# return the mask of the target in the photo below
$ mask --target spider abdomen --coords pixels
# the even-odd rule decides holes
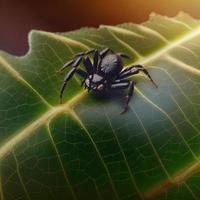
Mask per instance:
[[[114,77],[116,74],[117,76],[122,69],[123,67],[122,59],[118,55],[114,54],[109,54],[102,59],[100,68],[102,72],[106,73],[104,74],[110,77]]]

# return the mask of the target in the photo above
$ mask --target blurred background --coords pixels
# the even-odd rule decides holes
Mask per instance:
[[[184,11],[197,18],[200,18],[200,0],[44,0],[40,1],[26,0],[0,0],[0,49],[2,49],[13,54],[20,55],[25,54],[28,48],[27,37],[28,32],[32,29],[40,29],[55,32],[62,32],[77,29],[83,26],[93,26],[97,27],[101,24],[106,24],[113,25],[125,22],[131,22],[140,23],[146,21],[151,12],[155,12],[163,15],[172,16],[176,15],[180,11]]]

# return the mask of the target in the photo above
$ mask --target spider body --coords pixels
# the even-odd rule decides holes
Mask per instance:
[[[122,53],[114,53],[111,49],[107,48],[99,52],[97,49],[93,49],[89,50],[84,53],[83,52],[76,54],[74,58],[65,64],[59,71],[61,72],[70,65],[72,68],[67,74],[64,79],[60,92],[60,100],[61,104],[64,91],[68,82],[73,76],[76,73],[83,78],[82,84],[88,91],[98,92],[96,93],[102,92],[106,90],[119,89],[123,89],[128,88],[128,93],[125,107],[121,114],[127,111],[129,102],[133,94],[135,82],[132,80],[126,80],[130,76],[139,73],[140,71],[147,75],[153,84],[157,87],[146,69],[141,65],[133,65],[123,70],[123,58],[130,58],[126,54]],[[78,67],[82,62],[86,70],[86,72]],[[93,54],[93,63],[89,58],[88,54]]]
[[[100,64],[101,73],[102,72],[104,73],[106,77],[108,77],[112,79],[113,78],[120,73],[123,67],[122,59],[120,55],[116,54],[109,54],[105,56],[102,60]]]
[[[94,71],[94,74],[89,75],[87,79],[85,80],[84,84],[87,89],[90,90],[97,92],[99,92],[108,89],[111,85],[111,84],[115,79],[118,74],[119,74],[123,67],[123,65],[122,60],[120,56],[116,54],[109,54],[102,58],[102,59],[100,63],[99,64],[99,70]]]

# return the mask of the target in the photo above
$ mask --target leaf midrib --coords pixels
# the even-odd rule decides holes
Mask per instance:
[[[31,133],[42,125],[46,123],[62,112],[70,110],[79,100],[80,99],[86,94],[86,91],[82,91],[84,92],[81,92],[66,103],[65,104],[53,107],[40,117],[36,120],[27,125],[24,129],[19,132],[15,133],[13,137],[8,140],[5,144],[0,147],[0,160],[9,152],[10,152],[12,148],[24,139],[29,136],[30,136]]]

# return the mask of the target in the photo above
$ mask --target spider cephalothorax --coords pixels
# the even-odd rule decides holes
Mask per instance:
[[[127,112],[128,104],[133,94],[134,86],[134,80],[127,80],[126,78],[132,75],[139,73],[140,71],[147,75],[153,84],[157,87],[146,69],[141,65],[133,65],[123,69],[123,63],[122,58],[130,58],[126,54],[122,53],[114,53],[111,49],[107,48],[99,52],[97,49],[92,49],[87,51],[83,53],[83,52],[76,54],[74,58],[65,64],[58,72],[61,72],[67,67],[71,65],[72,69],[68,72],[63,82],[60,93],[60,100],[61,104],[64,91],[68,81],[72,78],[76,72],[83,80],[82,85],[89,91],[98,92],[102,92],[106,90],[117,89],[123,89],[128,88],[128,93],[125,108],[121,113]],[[82,62],[86,70],[86,72],[78,67]],[[93,61],[92,63],[89,57],[89,54],[93,54]]]

